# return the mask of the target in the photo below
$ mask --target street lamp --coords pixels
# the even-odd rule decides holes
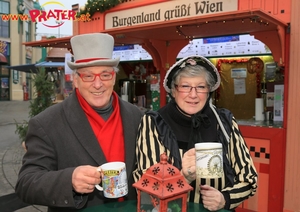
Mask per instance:
[[[60,25],[64,22],[61,20],[56,20],[57,21],[55,21],[57,25],[58,23],[58,38],[60,38]]]

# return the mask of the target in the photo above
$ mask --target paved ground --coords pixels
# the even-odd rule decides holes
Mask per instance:
[[[0,212],[9,212],[13,211],[22,212],[42,212],[47,211],[45,207],[41,206],[29,205],[22,203],[14,194],[14,188],[16,183],[19,170],[21,166],[21,162],[23,155],[25,152],[21,145],[21,141],[15,133],[16,128],[15,121],[19,123],[23,122],[23,120],[28,120],[29,101],[0,101]],[[10,205],[20,206],[22,208],[16,210],[8,209]]]

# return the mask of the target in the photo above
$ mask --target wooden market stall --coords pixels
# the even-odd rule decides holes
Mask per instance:
[[[285,84],[287,84],[287,71],[289,38],[288,29],[290,6],[287,2],[279,4],[278,1],[268,1],[268,5],[259,0],[249,1],[242,0],[236,1],[176,1],[159,0],[155,1],[133,1],[121,4],[103,13],[95,13],[90,21],[76,22],[75,26],[78,34],[90,33],[99,31],[108,33],[114,36],[116,45],[139,44],[151,54],[154,65],[160,72],[160,78],[163,79],[166,72],[175,61],[179,51],[187,45],[193,38],[242,34],[247,33],[266,44],[271,50],[274,60],[280,66],[285,68]],[[283,207],[285,156],[285,142],[286,132],[285,121],[280,129],[253,123],[241,126],[241,130],[251,151],[257,169],[259,173],[259,187],[257,195],[251,198],[242,205],[239,211],[282,211]],[[164,89],[160,89],[160,106],[166,105],[166,94]],[[163,80],[159,81],[162,87]],[[287,94],[287,88],[283,91]]]

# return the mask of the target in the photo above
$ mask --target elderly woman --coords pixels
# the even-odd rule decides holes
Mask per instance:
[[[151,111],[144,115],[139,128],[136,151],[138,167],[134,174],[135,181],[138,181],[147,168],[159,162],[161,153],[166,152],[171,163],[180,170],[185,179],[195,189],[190,193],[189,202],[202,203],[207,210],[215,211],[224,208],[232,211],[245,200],[256,193],[257,185],[257,173],[246,144],[240,132],[236,121],[231,112],[226,109],[218,109],[213,106],[211,102],[212,93],[220,86],[220,77],[218,72],[214,65],[204,57],[198,56],[191,56],[180,60],[169,69],[165,77],[164,83],[164,87],[171,98],[170,102],[156,112]],[[222,144],[223,152],[223,173],[222,178],[196,179],[196,167],[195,144],[203,142],[217,142]]]

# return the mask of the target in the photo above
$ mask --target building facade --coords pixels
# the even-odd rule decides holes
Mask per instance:
[[[7,68],[9,66],[16,66],[30,64],[34,63],[41,58],[41,49],[37,48],[27,47],[21,44],[25,42],[34,41],[36,36],[36,24],[29,19],[22,17],[28,17],[29,13],[29,10],[36,8],[40,8],[39,3],[31,0],[0,0],[0,17],[0,53],[5,57],[6,61],[0,63],[0,79],[1,85],[0,92],[1,94],[0,101],[11,100],[25,100],[30,98],[32,94],[31,76],[30,69],[24,69],[26,72]]]

